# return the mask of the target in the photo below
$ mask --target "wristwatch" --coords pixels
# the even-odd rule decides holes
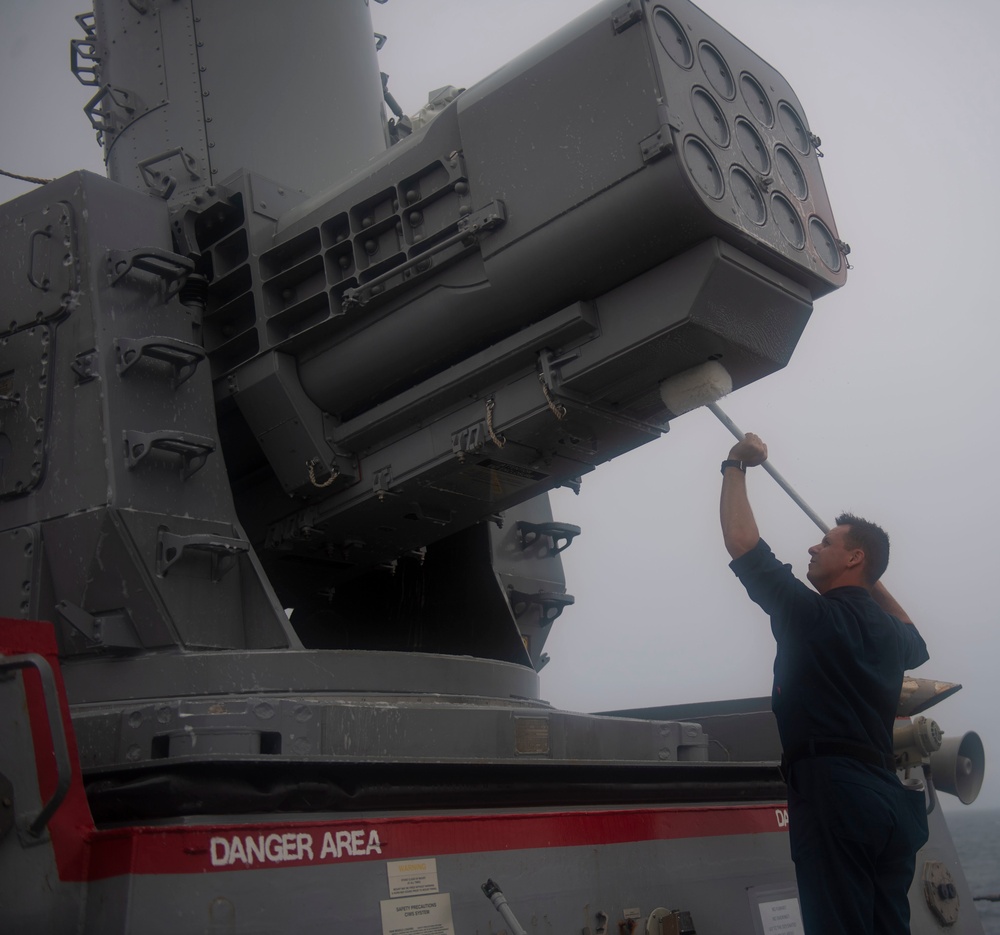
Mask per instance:
[[[734,467],[740,469],[744,474],[746,471],[746,467],[745,463],[739,460],[731,459],[727,459],[721,462],[721,473],[724,475],[727,468]]]

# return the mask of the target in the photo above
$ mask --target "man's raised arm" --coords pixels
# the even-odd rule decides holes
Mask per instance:
[[[735,559],[748,552],[756,546],[760,538],[759,531],[747,496],[745,468],[763,463],[767,457],[767,447],[758,436],[748,433],[744,438],[731,448],[727,461],[723,463],[723,480],[720,504],[720,516],[725,546],[731,557]]]
[[[870,590],[871,596],[882,609],[899,620],[904,623],[913,625],[913,622],[904,610],[892,596],[879,580]]]

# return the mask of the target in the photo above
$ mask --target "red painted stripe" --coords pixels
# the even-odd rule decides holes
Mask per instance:
[[[87,804],[51,625],[0,620],[0,652],[9,656],[33,651],[44,655],[54,667],[74,777],[69,796],[50,821],[49,829],[60,879],[67,881],[88,881],[129,874],[182,874],[298,866],[511,850],[603,845],[729,835],[750,835],[786,831],[785,803],[728,806],[624,808],[550,812],[412,816],[365,820],[361,818],[322,822],[284,820],[261,823],[155,827],[138,826],[102,831],[96,830]],[[45,796],[55,787],[56,773],[41,687],[36,674],[27,669],[25,680],[40,786]]]
[[[129,874],[182,874],[232,870],[266,869],[377,860],[399,860],[426,856],[559,847],[590,846],[729,835],[750,835],[785,831],[784,803],[745,806],[674,807],[483,815],[442,815],[325,822],[278,822],[190,827],[136,827],[96,833],[91,837],[91,857],[87,880]]]

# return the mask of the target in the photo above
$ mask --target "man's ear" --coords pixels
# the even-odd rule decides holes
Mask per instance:
[[[854,549],[852,552],[848,560],[848,567],[851,568],[855,567],[863,563],[866,554],[860,549]]]

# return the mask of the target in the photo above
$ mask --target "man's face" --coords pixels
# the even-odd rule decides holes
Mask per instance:
[[[819,593],[823,593],[830,588],[843,572],[852,567],[856,567],[863,554],[859,549],[849,547],[846,540],[849,530],[849,526],[841,525],[833,528],[825,535],[820,543],[809,548],[810,560],[807,571],[807,578]]]

